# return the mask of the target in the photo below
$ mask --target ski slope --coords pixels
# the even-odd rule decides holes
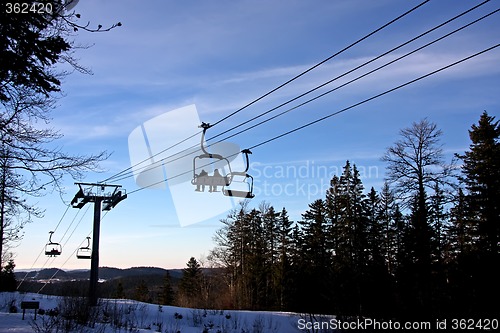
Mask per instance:
[[[80,327],[74,332],[99,333],[133,332],[200,333],[291,333],[308,331],[299,329],[299,320],[306,321],[305,316],[294,313],[256,311],[210,310],[183,308],[171,306],[162,306],[123,299],[102,299],[99,305],[99,314],[94,328]],[[65,306],[63,297],[27,293],[23,294],[15,292],[2,292],[0,296],[0,333],[11,333],[38,332],[32,327],[34,322],[40,327],[38,331],[49,326],[51,317],[47,314],[43,315],[38,314],[36,321],[34,321],[34,310],[26,310],[26,318],[22,320],[21,301],[40,301],[40,309],[48,311]],[[9,313],[9,308],[12,303],[18,308],[18,313]],[[114,326],[112,322],[120,324]]]

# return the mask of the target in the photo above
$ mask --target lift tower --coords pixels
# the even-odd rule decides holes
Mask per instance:
[[[98,278],[99,256],[99,240],[100,230],[101,210],[108,211],[115,207],[119,202],[128,197],[124,189],[122,189],[121,185],[115,185],[92,183],[74,183],[79,186],[79,190],[72,200],[71,207],[80,209],[85,206],[86,203],[94,203],[93,232],[92,243],[91,263],[89,297],[90,305],[94,306],[97,305],[97,292]]]

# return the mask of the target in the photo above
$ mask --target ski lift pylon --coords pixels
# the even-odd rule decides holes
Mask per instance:
[[[53,242],[51,238],[54,232],[55,231],[50,231],[49,234],[49,240],[45,247],[45,255],[52,257],[58,256],[61,255],[62,251],[62,247],[59,243]]]

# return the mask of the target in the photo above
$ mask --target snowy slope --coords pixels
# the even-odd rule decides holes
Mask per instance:
[[[77,332],[99,333],[122,332],[129,332],[131,326],[133,332],[148,332],[215,333],[288,333],[301,332],[298,328],[298,323],[301,316],[293,313],[242,311],[228,311],[193,309],[168,306],[161,306],[128,300],[110,300],[101,300],[98,322],[93,330],[87,327],[78,329]],[[33,320],[34,310],[27,310],[26,320],[22,321],[22,311],[20,307],[21,301],[39,301],[41,309],[48,311],[63,306],[64,301],[61,297],[36,294],[0,293],[0,333],[9,332],[35,332],[30,324]],[[41,327],[49,326],[50,315],[44,315],[37,315],[36,323]],[[10,304],[16,304],[19,313],[9,313]],[[121,327],[111,324],[118,322]]]

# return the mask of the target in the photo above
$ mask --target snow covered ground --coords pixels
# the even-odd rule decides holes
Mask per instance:
[[[80,327],[73,329],[74,332],[97,333],[136,332],[199,333],[283,333],[308,332],[306,330],[299,330],[299,323],[307,319],[299,314],[291,313],[252,311],[227,311],[195,309],[156,305],[127,300],[104,299],[100,301],[100,306],[94,328]],[[54,323],[55,317],[47,314],[50,310],[72,306],[61,297],[27,293],[21,294],[16,292],[10,293],[0,293],[0,333],[43,332],[51,332],[47,328]],[[21,301],[39,301],[41,309],[45,310],[45,315],[38,314],[36,321],[34,321],[34,310],[26,310],[26,319],[22,321]],[[16,305],[18,313],[9,313],[10,305]],[[34,322],[39,327],[33,328]],[[51,331],[56,333],[56,328]]]

